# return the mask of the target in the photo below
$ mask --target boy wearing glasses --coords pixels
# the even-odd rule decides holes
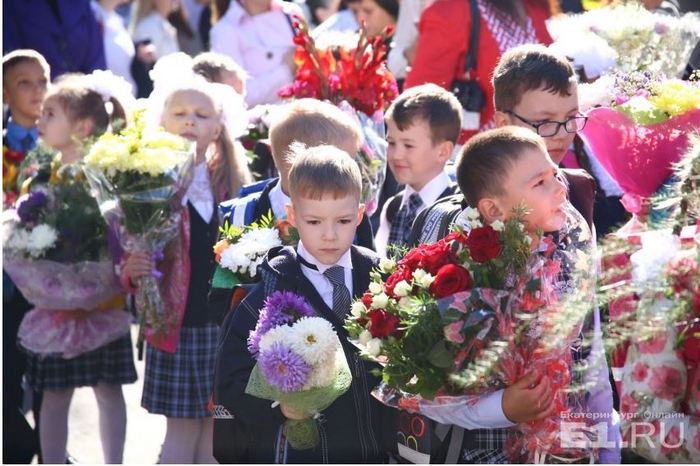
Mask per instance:
[[[529,44],[515,47],[503,54],[493,74],[495,112],[494,121],[498,127],[512,125],[527,128],[543,137],[550,157],[558,166],[574,140],[576,133],[584,128],[587,118],[579,113],[576,75],[574,70],[565,57],[558,55],[541,45]],[[420,213],[413,226],[410,244],[433,242],[447,235],[450,225],[454,219],[466,206],[463,196],[459,194],[440,200]],[[563,169],[562,173],[567,180],[569,201],[585,218],[590,227],[593,223],[593,206],[595,199],[596,181],[583,169]]]

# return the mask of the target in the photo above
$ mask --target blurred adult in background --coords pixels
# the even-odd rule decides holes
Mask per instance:
[[[169,22],[168,17],[180,8],[180,0],[135,0],[132,5],[130,25],[130,31],[137,50],[136,59],[132,64],[132,75],[137,85],[137,97],[142,98],[148,97],[154,88],[149,72],[157,60],[166,55],[180,51],[178,40],[178,29]]]
[[[339,10],[324,21],[312,31],[312,37],[317,38],[322,34],[328,31],[347,32],[357,31],[359,28],[359,16],[361,4],[361,0],[341,0]]]
[[[424,8],[433,0],[401,0],[400,8],[396,25],[396,30],[393,37],[393,45],[389,54],[387,64],[388,67],[398,81],[401,90],[406,75],[407,68],[412,62],[415,55],[416,43],[418,35],[417,25]]]
[[[293,81],[295,68],[293,57],[295,46],[293,42],[294,30],[292,25],[294,16],[301,15],[301,10],[296,4],[279,0],[216,0],[217,21],[213,25],[210,32],[211,50],[229,56],[247,72],[250,78],[246,84],[246,101],[249,107],[261,104],[267,104],[279,101],[277,94],[279,88]]]
[[[405,81],[406,88],[430,82],[451,90],[454,80],[461,79],[476,80],[485,97],[484,104],[477,118],[464,119],[461,143],[478,130],[493,126],[494,105],[491,75],[502,53],[515,46],[528,43],[542,43],[548,46],[552,41],[544,22],[551,16],[553,10],[558,10],[558,3],[545,0],[475,0],[479,16],[478,45],[476,53],[476,69],[464,76],[465,58],[470,47],[469,39],[472,26],[471,2],[467,0],[436,0],[424,10],[419,22],[416,55]]]
[[[116,12],[116,8],[121,5],[128,4],[132,0],[93,0],[91,4],[96,19],[103,33],[104,50],[107,68],[115,74],[124,78],[131,84],[134,95],[137,90],[136,83],[132,76],[131,68],[135,55],[135,47],[131,37],[124,24],[122,17]]]
[[[399,0],[361,0],[360,11],[359,10],[358,20],[360,23],[364,22],[369,36],[375,36],[381,34],[384,29],[388,26],[395,26],[399,13]]]
[[[88,0],[22,0],[3,2],[3,54],[18,49],[33,49],[45,57],[50,66],[52,79],[67,72],[76,72],[89,73],[97,69],[107,68],[102,35]]]

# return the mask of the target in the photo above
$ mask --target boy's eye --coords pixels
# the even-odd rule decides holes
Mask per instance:
[[[340,223],[344,225],[351,223],[351,219],[340,219],[339,222]]]
[[[320,222],[317,220],[309,220],[305,222],[309,225],[318,225]]]

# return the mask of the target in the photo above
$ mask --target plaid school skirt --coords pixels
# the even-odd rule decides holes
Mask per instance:
[[[203,327],[182,327],[176,353],[167,353],[147,345],[143,394],[141,406],[151,413],[177,418],[201,418],[211,416],[208,404],[213,391],[215,362],[219,328],[216,324]]]
[[[102,347],[70,359],[65,359],[55,356],[39,356],[32,354],[28,355],[26,376],[28,384],[36,391],[51,390],[61,390],[85,386],[95,386],[99,383],[121,385],[135,382],[137,378],[134,360],[131,334],[127,332],[124,336]]]

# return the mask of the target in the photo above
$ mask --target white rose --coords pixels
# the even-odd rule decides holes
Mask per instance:
[[[351,313],[353,317],[359,318],[366,309],[365,305],[360,301],[354,302],[351,308]]]
[[[500,220],[495,220],[495,221],[491,223],[491,227],[496,231],[504,231],[505,227],[505,224]]]
[[[393,273],[396,267],[396,262],[390,259],[382,258],[379,264],[380,270],[384,273],[388,274]]]
[[[371,308],[376,309],[382,309],[386,307],[388,303],[389,297],[384,293],[380,293],[372,298]]]
[[[415,283],[419,286],[428,289],[434,280],[434,277],[423,269],[417,269],[413,274],[413,278]]]
[[[368,343],[372,338],[372,337],[371,333],[367,330],[363,330],[360,334],[358,338],[360,343],[363,345],[367,345]]]
[[[383,292],[383,285],[379,283],[373,282],[369,284],[369,291],[370,291],[372,295],[377,295]]]
[[[411,306],[412,306],[412,301],[410,297],[402,297],[399,301],[398,303],[401,308],[407,308]]]
[[[471,207],[467,207],[464,212],[467,218],[471,220],[475,220],[479,218],[480,216],[480,212],[476,209]]]
[[[473,229],[479,228],[483,225],[482,224],[479,220],[470,220],[469,223],[470,228]]]
[[[376,357],[380,355],[382,344],[382,340],[378,338],[372,338],[367,344],[367,350],[370,355],[374,357]]]
[[[402,280],[396,284],[394,288],[394,294],[399,297],[404,297],[408,295],[411,291],[412,289],[412,285],[411,285],[404,280]]]

